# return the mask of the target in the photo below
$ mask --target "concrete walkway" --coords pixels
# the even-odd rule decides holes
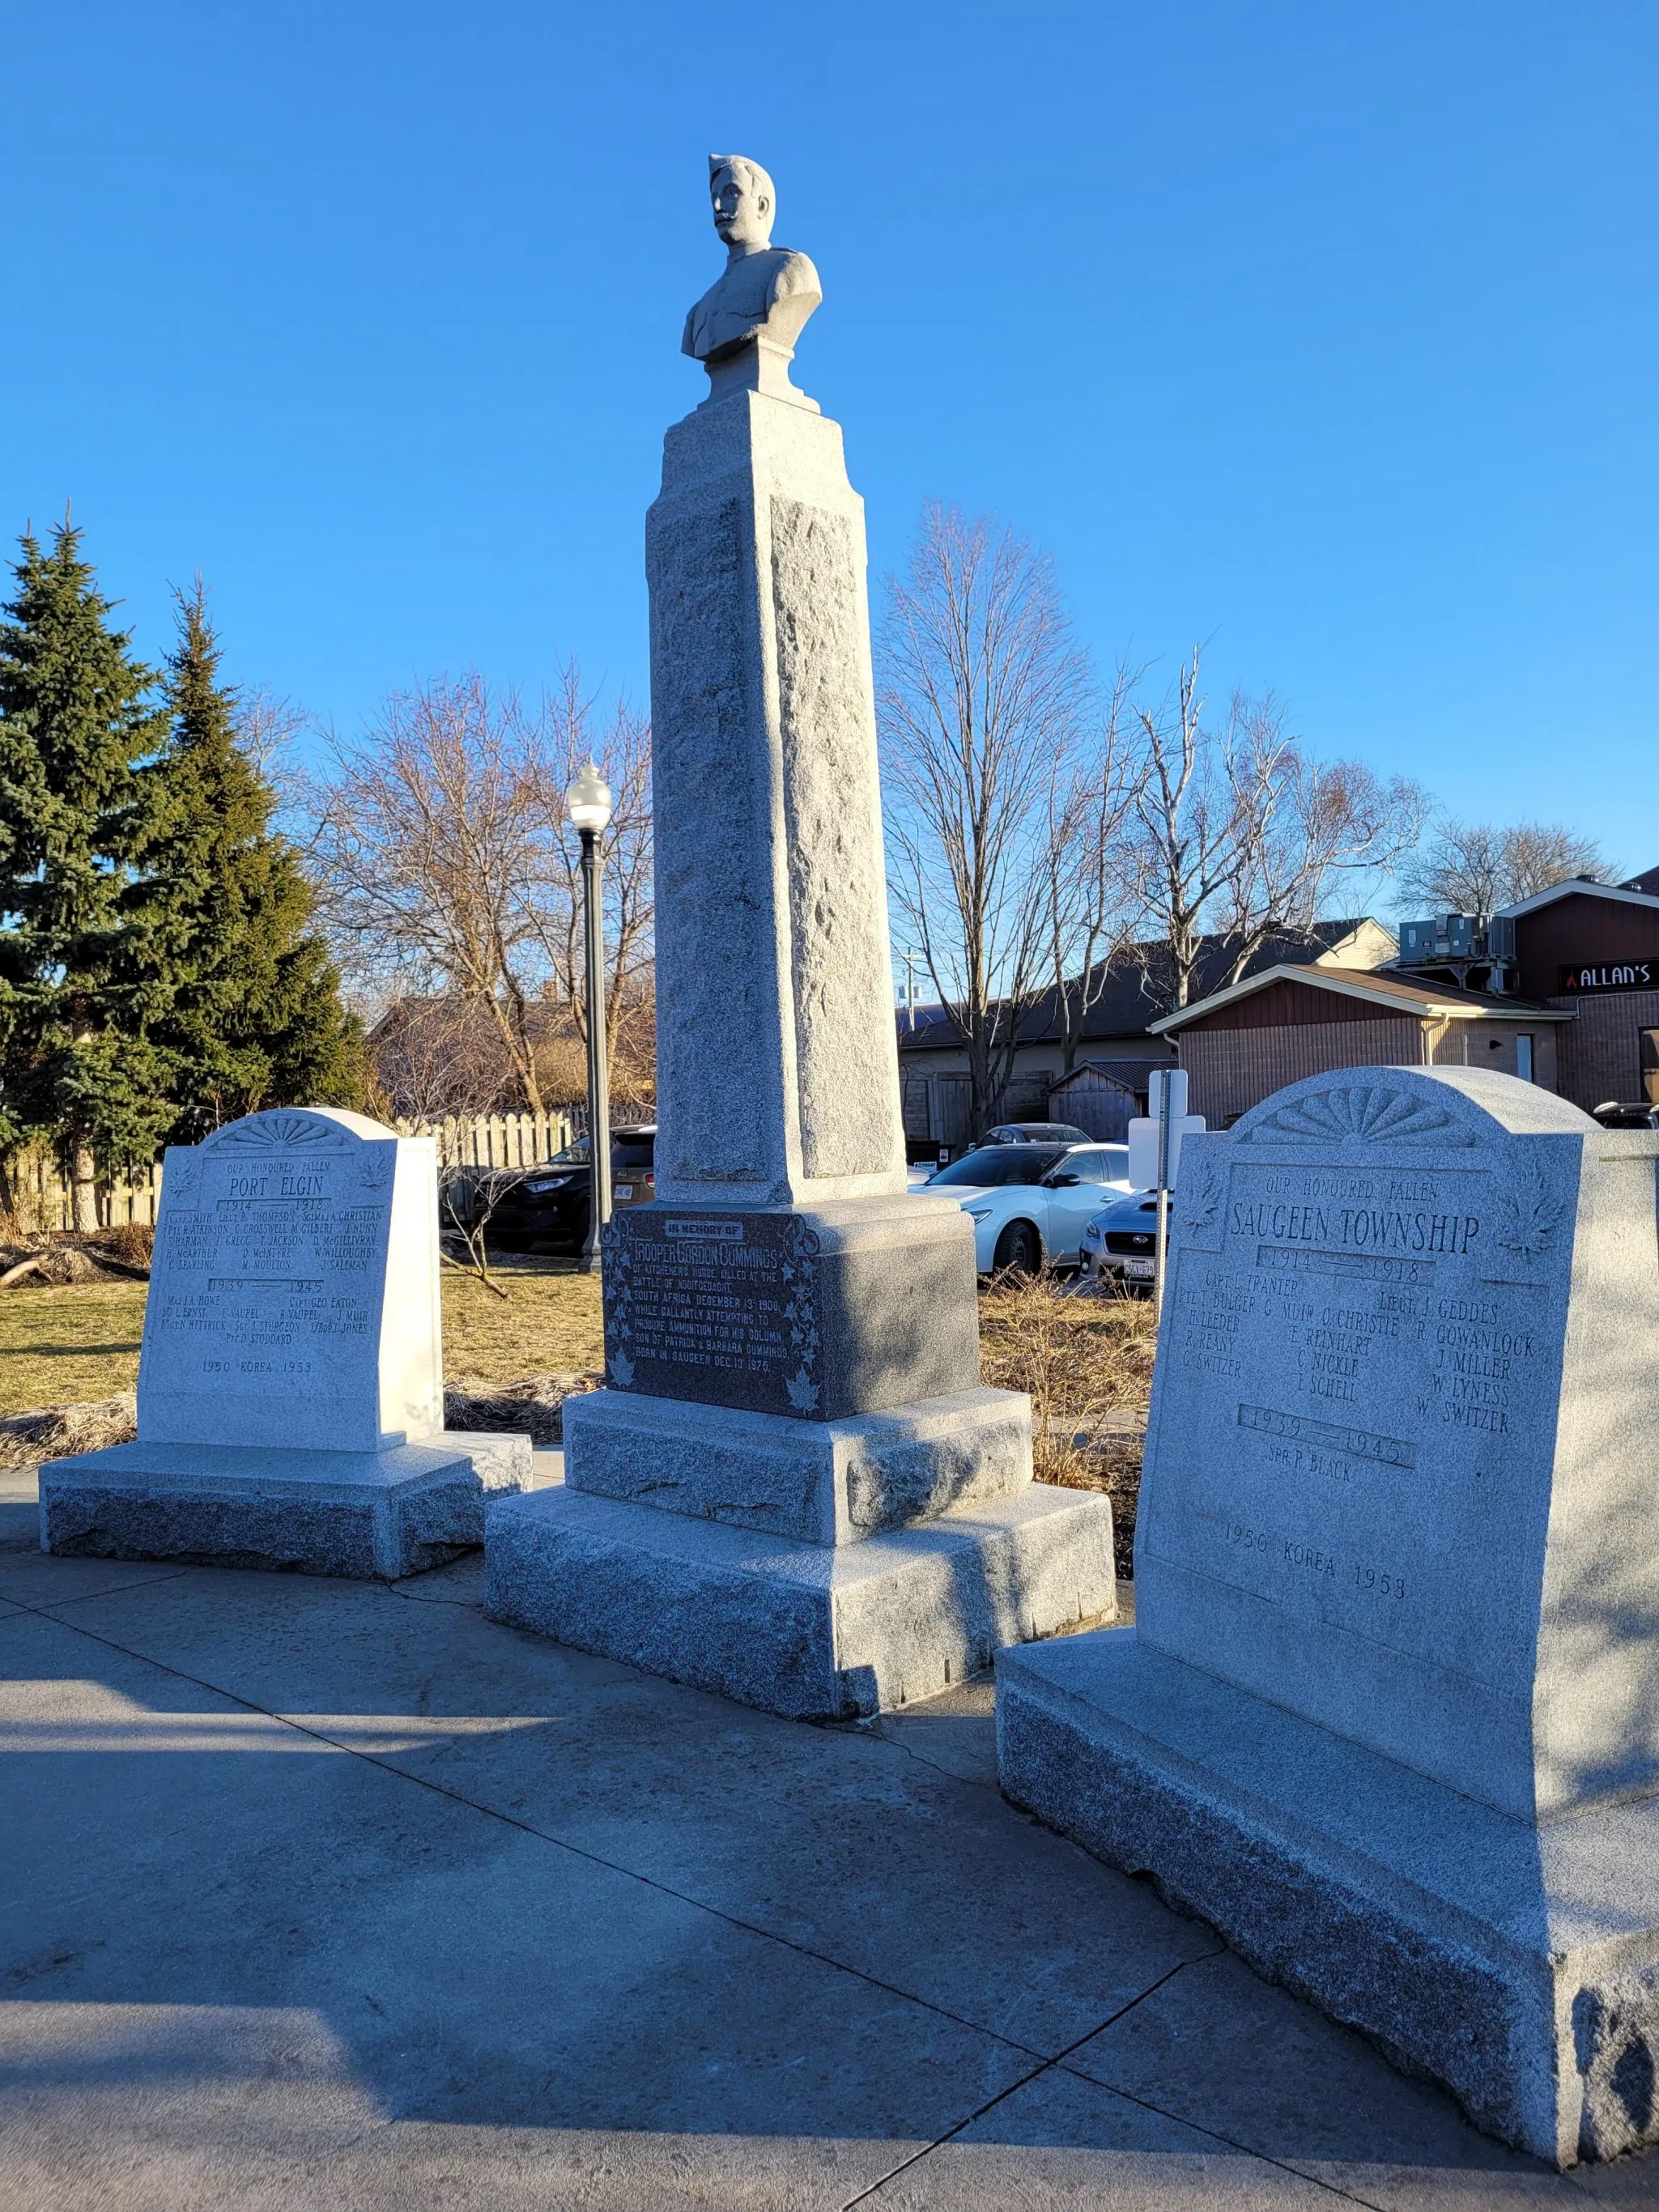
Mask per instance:
[[[1012,1811],[995,1791],[988,1684],[866,1729],[795,1726],[492,1624],[481,1613],[477,1559],[398,1587],[40,1557],[26,1482],[0,1486],[0,2203],[7,2212],[311,2212],[720,2208],[1265,2208],[1659,2205],[1659,2159],[1557,2176],[1489,2144],[1444,2100],[1245,1969],[1210,1932]]]

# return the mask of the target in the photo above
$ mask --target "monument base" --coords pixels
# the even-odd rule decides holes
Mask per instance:
[[[569,1487],[817,1545],[855,1542],[958,1506],[984,1504],[1024,1489],[1031,1480],[1031,1412],[1027,1395],[984,1387],[831,1421],[813,1421],[608,1389],[569,1397],[564,1407],[565,1478]]]
[[[986,1665],[1000,1648],[1115,1615],[1115,1583],[1109,1502],[1101,1496],[1029,1485],[992,1505],[961,1507],[916,1525],[841,1547],[795,1541],[563,1487],[501,1502],[488,1515],[485,1610],[496,1619],[794,1719],[833,1720],[864,1717],[936,1693]]]
[[[486,1498],[528,1488],[532,1473],[532,1443],[526,1434],[440,1434],[373,1453],[139,1441],[43,1464],[40,1475],[41,1548],[58,1555],[155,1559],[374,1579],[394,1579],[443,1564],[483,1541]]]
[[[1011,1800],[1115,1866],[1152,1876],[1168,1899],[1212,1923],[1255,1968],[1376,2039],[1396,2063],[1441,2081],[1484,2130],[1565,2167],[1659,2140],[1659,1799],[1649,1798],[1534,1828],[1151,1648],[1126,1628],[1000,1657],[997,1709],[1000,1784]]]

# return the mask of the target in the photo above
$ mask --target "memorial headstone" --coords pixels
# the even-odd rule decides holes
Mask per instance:
[[[648,518],[655,829],[659,1121],[654,1202],[625,1209],[607,1230],[604,1261],[608,1386],[566,1407],[566,1487],[492,1508],[487,1538],[487,1607],[499,1618],[791,1715],[828,1717],[875,1711],[958,1681],[1002,1644],[1115,1612],[1109,1502],[1032,1485],[1029,1400],[980,1386],[972,1224],[954,1205],[906,1195],[860,501],[846,478],[840,428],[789,380],[793,343],[821,295],[807,257],[771,246],[772,181],[743,157],[711,157],[709,185],[728,269],[688,317],[684,348],[708,367],[709,397],[666,435],[661,494]]]
[[[40,1476],[42,1547],[63,1554],[185,1559],[391,1578],[437,1564],[483,1540],[485,1497],[528,1486],[532,1451],[528,1437],[444,1434],[435,1159],[431,1139],[408,1139],[351,1112],[315,1109],[267,1110],[226,1126],[198,1146],[167,1150],[138,1377],[137,1441],[45,1465]]]
[[[1659,1138],[1607,1133],[1572,1105],[1513,1077],[1449,1068],[1327,1073],[1276,1093],[1225,1133],[1187,1140],[1136,1533],[1137,1626],[1007,1656],[998,1670],[1002,1786],[1015,1801],[1205,1917],[1254,1962],[1450,2087],[1480,2125],[1564,2166],[1659,2136],[1659,1529],[1652,1504],[1659,1431]]]

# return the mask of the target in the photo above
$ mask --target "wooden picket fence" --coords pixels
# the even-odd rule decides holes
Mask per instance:
[[[519,1113],[453,1117],[426,1122],[400,1120],[394,1125],[401,1135],[429,1135],[436,1139],[440,1168],[531,1166],[571,1143],[577,1127],[569,1113]],[[53,1157],[43,1148],[34,1147],[14,1156],[7,1166],[19,1223],[32,1229],[67,1230],[72,1223],[71,1194]],[[146,1171],[99,1182],[98,1201],[100,1226],[110,1227],[130,1222],[155,1224],[163,1175],[159,1158]]]
[[[439,1122],[417,1122],[400,1120],[395,1125],[401,1135],[430,1135],[436,1139],[440,1166],[525,1167],[544,1161],[571,1142],[576,1127],[568,1113],[516,1113],[448,1117]]]

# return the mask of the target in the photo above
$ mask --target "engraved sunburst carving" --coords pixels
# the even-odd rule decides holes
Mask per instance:
[[[230,1124],[204,1140],[204,1148],[244,1150],[341,1148],[352,1140],[340,1124],[299,1109],[269,1109]]]
[[[1321,1091],[1284,1104],[1247,1133],[1243,1141],[1264,1144],[1349,1143],[1465,1146],[1473,1141],[1470,1133],[1443,1107],[1387,1084],[1364,1083]]]

